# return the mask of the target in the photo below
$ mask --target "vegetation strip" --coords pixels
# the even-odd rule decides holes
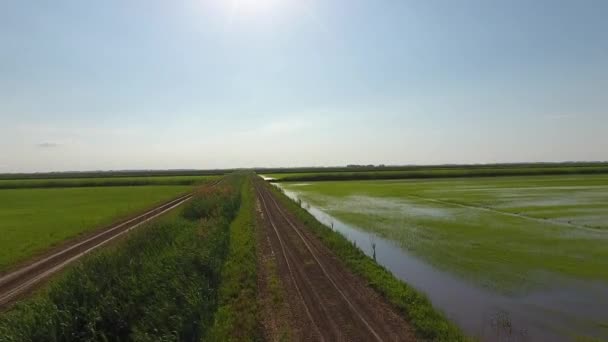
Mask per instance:
[[[180,185],[184,186],[200,184],[206,182],[218,179],[220,177],[211,175],[197,176],[165,176],[143,177],[112,177],[90,178],[49,179],[19,179],[15,180],[11,179],[5,180],[0,178],[0,189],[56,188],[98,187],[129,186],[166,185]]]
[[[325,171],[296,173],[265,173],[264,176],[271,178],[275,182],[306,181],[328,181],[351,180],[383,180],[406,179],[453,178],[480,177],[515,176],[568,175],[608,174],[608,166],[601,164],[598,166],[567,166],[545,167],[506,167],[498,168],[482,167],[438,168],[393,170],[391,171],[384,170],[364,171],[347,171],[329,172]]]
[[[276,168],[258,168],[254,170],[257,174],[306,173],[320,173],[353,172],[378,171],[409,171],[432,170],[469,169],[503,169],[526,168],[574,168],[597,167],[608,167],[608,162],[541,162],[539,163],[506,163],[484,164],[454,164],[432,165],[354,165],[327,167],[298,167]]]
[[[93,178],[113,178],[136,177],[158,177],[181,176],[222,176],[234,170],[145,170],[133,171],[125,170],[123,171],[108,171],[60,172],[23,173],[6,173],[0,174],[0,180],[12,180],[35,179],[70,179]]]
[[[241,194],[241,206],[237,216],[230,226],[230,244],[227,259],[222,269],[221,276],[221,284],[219,290],[219,307],[215,316],[214,323],[208,335],[207,340],[218,341],[256,341],[261,340],[260,321],[257,304],[257,269],[256,260],[254,198],[251,177],[247,177],[242,187]]]
[[[376,263],[348,241],[343,236],[320,223],[311,215],[277,189],[272,187],[279,200],[300,220],[308,227],[353,271],[368,281],[370,286],[384,296],[387,300],[404,313],[414,328],[418,338],[439,341],[463,341],[467,339],[461,331],[441,314],[434,309],[428,299],[411,287],[398,280],[388,271]]]
[[[241,182],[236,177],[212,189],[207,188],[198,192],[179,215],[165,218],[136,231],[125,240],[113,247],[90,255],[36,297],[17,304],[13,309],[0,316],[0,336],[6,341],[156,340],[173,340],[194,341],[202,339],[211,329],[219,302],[218,291],[221,285],[224,260],[228,257],[230,238],[230,223],[239,210]]]

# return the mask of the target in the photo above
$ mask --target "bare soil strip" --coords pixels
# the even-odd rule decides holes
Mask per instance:
[[[43,257],[0,277],[0,310],[7,307],[19,298],[28,293],[44,280],[64,268],[69,264],[95,249],[104,245],[131,230],[171,210],[185,202],[191,198],[192,194],[187,194],[156,207],[128,220],[108,228],[81,241],[72,241],[67,243],[61,248]]]
[[[256,229],[256,246],[258,277],[258,292],[259,314],[265,341],[290,341],[295,339],[292,336],[297,329],[296,320],[287,300],[287,293],[278,273],[276,254],[271,246],[268,229]],[[256,227],[261,227],[265,218],[260,198],[256,198]]]
[[[351,273],[336,256],[324,245],[300,222],[277,202],[270,191],[261,182],[256,182],[256,192],[261,204],[261,228],[265,230],[272,250],[276,255],[277,271],[286,291],[290,309],[297,324],[291,336],[297,340],[342,341],[415,341],[412,329],[406,320],[360,278]]]

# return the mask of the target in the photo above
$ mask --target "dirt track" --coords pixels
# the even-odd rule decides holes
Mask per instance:
[[[127,232],[150,220],[155,218],[187,201],[193,195],[187,194],[165,203],[130,219],[102,230],[85,238],[71,241],[33,261],[26,264],[0,277],[0,310],[10,306],[13,302],[32,291],[45,280],[79,258],[93,250],[104,245]]]
[[[260,222],[269,246],[268,251],[259,251],[273,256],[276,262],[278,275],[284,287],[290,313],[284,319],[291,320],[292,339],[299,340],[340,341],[415,341],[414,335],[407,321],[401,316],[361,279],[350,272],[334,254],[276,200],[265,184],[260,181],[255,183],[260,210]]]

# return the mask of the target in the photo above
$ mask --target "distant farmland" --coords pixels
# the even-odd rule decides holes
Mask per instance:
[[[480,166],[476,165],[460,166],[406,167],[345,168],[309,169],[287,169],[274,172],[280,170],[259,170],[258,172],[264,176],[278,182],[301,181],[364,180],[381,179],[415,179],[455,177],[453,178],[473,177],[519,176],[534,175],[608,174],[608,164],[596,163],[598,164],[552,164],[548,165],[542,164],[522,165],[518,164],[508,165],[490,165]]]
[[[220,176],[234,171],[232,170],[124,170],[122,171],[95,171],[69,172],[51,172],[29,173],[6,173],[0,174],[0,180],[5,180],[10,179],[14,180],[21,179],[61,179],[84,178],[109,178],[132,177],[146,177],[181,176]]]
[[[407,340],[467,341],[469,337],[482,340],[564,340],[608,337],[606,309],[608,303],[608,175],[604,164],[454,166],[403,168],[353,167],[333,169],[299,169],[297,173],[265,173],[282,181],[271,185],[247,171],[228,175],[152,175],[0,180],[0,235],[0,306],[9,310],[0,314],[0,336],[9,336],[9,341],[79,338],[99,339],[258,340],[299,340],[322,335],[327,341],[372,335],[376,331]],[[10,278],[44,254],[53,256],[74,245],[74,238],[102,227],[103,235],[120,225],[125,234],[64,268],[63,275],[36,285],[45,289],[31,298],[26,298],[36,287],[9,297],[31,278]],[[150,223],[131,230],[116,222],[140,212],[159,212],[155,205],[180,196]],[[47,272],[55,266],[52,261],[34,272]],[[332,329],[347,323],[357,328],[350,330]],[[83,256],[79,249],[61,260]]]
[[[218,178],[220,176],[212,175],[196,175],[182,176],[148,176],[126,177],[98,177],[76,178],[54,178],[32,179],[0,179],[0,189],[46,188],[86,187],[126,186],[166,185],[193,185],[198,184]]]

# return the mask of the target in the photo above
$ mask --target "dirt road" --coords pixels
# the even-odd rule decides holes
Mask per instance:
[[[33,290],[39,284],[71,263],[93,250],[106,244],[127,232],[169,211],[190,199],[193,195],[187,194],[165,203],[128,220],[102,230],[84,238],[69,242],[39,258],[28,263],[0,277],[0,309],[6,308],[16,300]]]
[[[259,203],[259,214],[263,233],[260,253],[262,258],[273,257],[276,263],[278,276],[283,285],[289,312],[284,319],[291,320],[292,339],[296,340],[347,341],[414,341],[415,337],[407,321],[401,316],[361,279],[348,270],[342,262],[290,213],[277,201],[266,185],[259,181],[256,185],[256,192]]]

